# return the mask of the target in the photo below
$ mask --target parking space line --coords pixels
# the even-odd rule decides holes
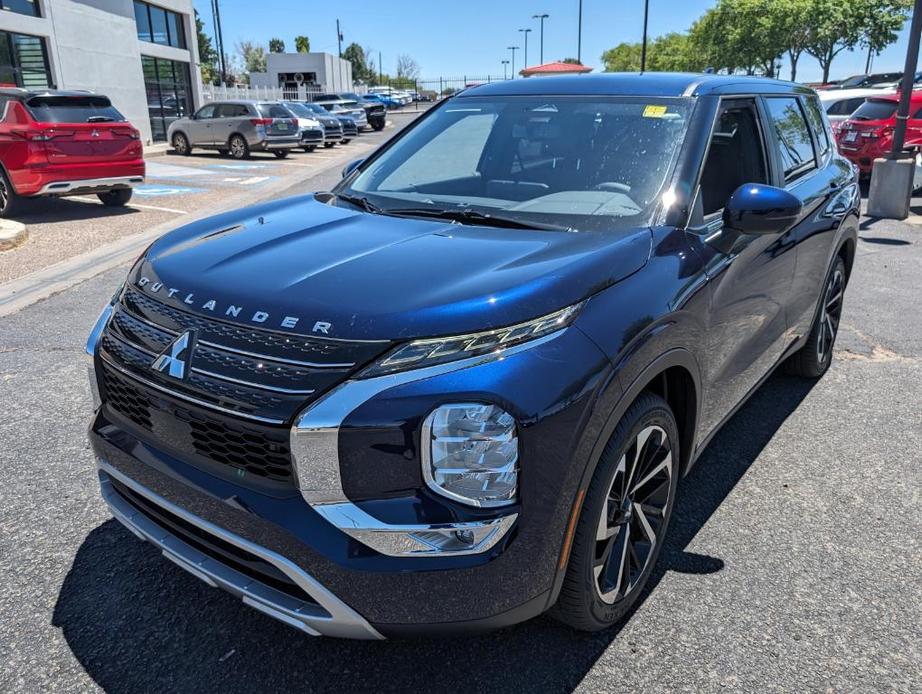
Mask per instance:
[[[129,207],[142,209],[146,209],[158,211],[163,211],[181,215],[188,214],[188,211],[171,208],[135,203],[130,203]],[[103,204],[98,200],[93,198],[80,196],[72,196],[71,199],[101,205]]]

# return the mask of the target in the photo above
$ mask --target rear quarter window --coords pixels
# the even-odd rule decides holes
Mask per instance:
[[[291,113],[283,106],[276,104],[259,104],[257,108],[261,116],[265,118],[276,118],[289,119],[293,117]]]
[[[814,134],[819,154],[825,154],[830,148],[830,144],[826,127],[826,123],[824,118],[817,97],[807,97],[804,102],[807,118]]]
[[[58,123],[71,123],[125,121],[125,117],[113,106],[107,97],[89,96],[41,96],[33,97],[25,102],[25,106],[35,120],[39,122]]]

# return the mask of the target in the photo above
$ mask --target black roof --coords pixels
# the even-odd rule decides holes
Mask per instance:
[[[103,95],[98,93],[86,90],[59,90],[43,88],[41,89],[30,89],[10,87],[0,88],[0,95],[9,97],[11,96],[26,99],[38,96],[51,96],[80,97],[93,96],[107,98]]]
[[[797,83],[753,76],[688,73],[599,73],[592,74],[557,76],[544,76],[495,82],[480,85],[464,90],[458,97],[506,95],[620,95],[668,97],[764,93],[796,93],[811,94],[814,90]]]

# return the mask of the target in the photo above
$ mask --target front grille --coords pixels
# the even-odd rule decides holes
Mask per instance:
[[[273,483],[294,483],[289,447],[290,422],[304,406],[344,380],[388,348],[388,342],[342,341],[256,329],[190,313],[162,302],[131,287],[125,291],[98,345],[104,401],[117,416],[143,433],[138,437],[200,466],[209,467],[237,479],[258,479]],[[178,378],[152,368],[154,361],[188,330],[190,344],[182,356],[184,373]]]
[[[201,408],[194,408],[173,400],[119,372],[105,362],[102,367],[102,381],[106,396],[106,406],[145,431],[151,438],[170,450],[192,461],[227,467],[226,474],[238,479],[245,479],[249,474],[271,482],[290,484],[293,480],[287,428],[263,426],[214,415]]]

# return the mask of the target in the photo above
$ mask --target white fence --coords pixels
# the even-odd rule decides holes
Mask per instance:
[[[206,84],[202,87],[203,102],[231,100],[263,100],[270,101],[279,100],[306,101],[310,100],[312,94],[317,94],[325,92],[322,86],[308,85],[301,85],[296,88],[268,87],[252,87],[245,85],[222,85],[218,86]]]

